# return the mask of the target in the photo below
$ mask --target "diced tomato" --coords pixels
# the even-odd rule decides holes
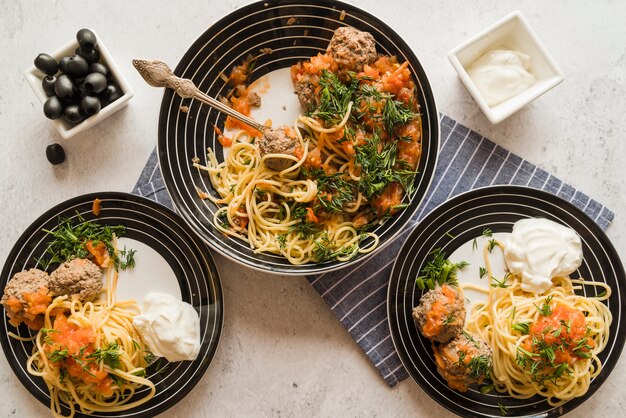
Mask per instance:
[[[352,222],[354,228],[358,229],[368,224],[368,219],[366,215],[364,214],[359,214],[354,217],[354,218]]]
[[[48,306],[50,305],[52,298],[47,288],[42,286],[36,293],[31,293],[27,292],[23,293],[23,297],[29,306],[25,307],[25,313],[35,316],[34,315],[44,314]]]
[[[95,198],[92,204],[92,212],[95,216],[99,216],[100,215],[101,205],[101,201],[99,198]]]
[[[388,185],[378,197],[372,202],[372,206],[377,209],[379,216],[383,216],[387,213],[393,214],[398,210],[394,208],[401,203],[403,194],[403,189],[401,185],[395,182]]]
[[[110,256],[106,248],[105,244],[101,241],[94,245],[93,241],[89,241],[84,245],[87,250],[94,258],[95,263],[102,268],[106,268],[109,264],[110,260]]]
[[[308,155],[307,158],[306,165],[312,168],[320,168],[322,164],[321,157],[321,153],[319,148],[314,148],[316,149],[311,150]]]
[[[223,135],[218,135],[217,139],[220,144],[225,147],[231,147],[233,142],[232,139],[227,137]]]
[[[319,221],[312,208],[308,207],[307,208],[306,220],[309,222],[315,223],[319,223]]]

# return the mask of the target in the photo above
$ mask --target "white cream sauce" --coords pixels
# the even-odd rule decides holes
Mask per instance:
[[[496,49],[487,52],[471,64],[467,71],[470,77],[487,102],[488,106],[494,106],[522,92],[535,83],[535,77],[530,71],[531,63],[530,56],[513,50],[501,49]]]

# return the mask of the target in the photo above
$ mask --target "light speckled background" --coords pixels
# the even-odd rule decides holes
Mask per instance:
[[[617,216],[607,232],[619,252],[626,257],[626,184],[623,170],[626,152],[626,4],[619,0],[552,2],[526,1],[404,1],[384,2],[371,0],[355,2],[391,25],[414,49],[429,75],[440,110],[613,208]],[[11,247],[23,230],[46,209],[77,194],[101,190],[130,191],[156,141],[156,128],[161,92],[144,84],[129,63],[135,57],[160,58],[175,66],[189,45],[213,22],[246,1],[171,1],[95,2],[58,1],[36,2],[0,0],[0,54],[2,58],[0,90],[0,215],[0,260],[3,264]],[[163,416],[347,416],[386,417],[451,415],[428,397],[411,379],[389,389],[345,330],[304,279],[272,276],[248,270],[216,255],[224,286],[225,320],[223,338],[213,363],[195,390]],[[459,43],[515,9],[522,11],[566,75],[564,83],[499,125],[492,126],[481,113],[447,61],[446,53]],[[39,52],[54,50],[73,37],[81,26],[96,29],[136,91],[130,106],[90,131],[63,141],[41,114],[40,105],[21,74]],[[569,417],[622,416],[625,407],[626,361],[622,358],[604,386]],[[0,356],[0,416],[46,416],[50,413],[25,390],[10,369],[4,356]],[[45,160],[45,145],[60,141],[69,156],[64,164],[54,168]]]

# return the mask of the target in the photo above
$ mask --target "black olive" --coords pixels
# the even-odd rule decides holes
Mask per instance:
[[[49,75],[45,77],[44,77],[42,81],[42,87],[47,97],[53,96],[55,93],[54,89],[54,85],[57,79],[54,75]]]
[[[34,59],[34,65],[40,70],[44,73],[48,75],[55,75],[58,70],[58,63],[53,57],[48,54],[41,53]]]
[[[74,84],[68,75],[63,74],[58,77],[54,85],[54,89],[56,96],[61,99],[74,97],[75,92],[75,88]]]
[[[109,70],[107,66],[103,64],[98,62],[95,62],[90,65],[89,70],[90,73],[98,73],[102,74],[106,77],[110,76],[109,75]]]
[[[59,68],[62,73],[67,73],[68,69],[68,64],[70,60],[71,56],[63,56],[59,62]]]
[[[65,152],[63,148],[60,144],[54,143],[46,146],[46,156],[48,160],[51,164],[56,165],[61,164],[65,159]]]
[[[90,51],[86,51],[79,47],[75,50],[76,55],[82,56],[89,64],[98,62],[100,58],[100,54],[98,50],[94,49]]]
[[[60,118],[63,114],[63,105],[59,99],[59,98],[55,96],[51,96],[45,101],[43,108],[45,116],[50,119],[56,119]]]
[[[76,38],[81,48],[85,51],[90,51],[94,49],[97,44],[97,40],[95,34],[91,30],[84,28],[77,32]]]
[[[75,124],[81,122],[84,118],[83,114],[81,113],[80,108],[77,104],[74,104],[70,105],[65,108],[64,117],[68,122]]]
[[[102,96],[107,105],[112,102],[120,98],[123,94],[120,88],[116,85],[111,83],[111,84],[107,85],[105,89],[102,93]]]
[[[86,92],[91,93],[99,93],[103,91],[107,86],[107,81],[105,76],[99,73],[91,73],[85,77],[83,85]]]
[[[82,98],[80,103],[82,111],[89,115],[93,115],[99,112],[101,108],[101,101],[96,97],[87,95]]]
[[[88,73],[89,69],[89,64],[86,59],[79,55],[71,56],[67,64],[67,71],[64,72],[72,78],[84,76]]]

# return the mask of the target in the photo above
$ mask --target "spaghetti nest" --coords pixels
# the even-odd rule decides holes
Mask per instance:
[[[302,151],[301,157],[280,155],[280,157],[293,160],[294,164],[282,171],[271,170],[263,162],[269,158],[277,158],[275,154],[261,155],[251,138],[245,131],[240,131],[233,139],[233,144],[225,161],[219,164],[213,150],[208,149],[208,163],[205,167],[196,162],[195,166],[208,172],[212,184],[220,197],[199,193],[219,205],[223,205],[214,214],[214,225],[224,234],[238,238],[248,243],[255,252],[265,252],[283,255],[293,264],[324,261],[331,259],[342,261],[348,260],[357,254],[372,251],[379,241],[376,235],[358,229],[340,213],[319,219],[308,204],[317,198],[319,190],[319,180],[308,176],[303,164],[309,156],[309,140],[305,141],[296,125],[294,131]],[[343,163],[333,178],[334,182],[346,184],[349,178],[348,163]],[[357,198],[356,202],[346,205],[345,210],[355,212],[363,199]],[[359,244],[367,237],[373,237],[373,242],[364,249]],[[341,161],[343,156],[334,152],[326,159]],[[303,128],[309,127],[306,118],[299,118]],[[315,131],[309,128],[312,136]]]
[[[95,412],[120,412],[139,406],[153,397],[155,393],[155,385],[145,377],[150,354],[132,324],[132,318],[141,311],[135,301],[116,301],[115,292],[118,274],[112,266],[107,269],[106,299],[83,303],[76,298],[70,299],[67,295],[56,297],[47,308],[44,317],[44,327],[36,334],[33,352],[27,363],[27,369],[30,374],[42,377],[49,389],[51,401],[50,406],[55,417],[64,416],[62,406],[66,405],[70,410],[69,417],[73,416],[78,408],[83,415]],[[138,398],[133,395],[143,387],[147,388],[146,394]]]
[[[598,355],[605,347],[608,341],[612,316],[607,306],[602,302],[610,298],[611,288],[603,283],[558,277],[553,279],[553,288],[541,295],[524,292],[521,288],[521,279],[508,274],[502,281],[493,279],[486,246],[485,255],[490,282],[487,302],[473,305],[467,329],[479,335],[493,348],[493,368],[492,377],[496,390],[514,397],[523,399],[538,395],[545,397],[550,405],[557,406],[586,393],[592,379],[600,373],[602,365]],[[601,288],[600,296],[586,297],[574,293],[590,286]],[[498,242],[502,249],[504,244]]]

